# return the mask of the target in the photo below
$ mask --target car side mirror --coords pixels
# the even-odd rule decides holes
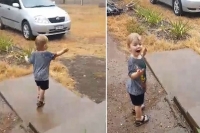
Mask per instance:
[[[12,6],[17,8],[21,8],[20,7],[18,3],[13,3]]]

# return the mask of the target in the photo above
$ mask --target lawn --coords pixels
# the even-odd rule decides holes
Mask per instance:
[[[55,52],[65,47],[69,47],[69,52],[65,54],[61,57],[52,62],[50,69],[50,75],[59,82],[68,88],[73,90],[75,83],[75,81],[69,74],[68,68],[61,63],[60,58],[71,59],[75,58],[77,55],[84,56],[92,56],[100,58],[105,58],[106,53],[105,50],[105,45],[106,25],[105,21],[106,19],[105,12],[105,8],[100,8],[97,6],[91,5],[87,6],[71,5],[58,5],[64,9],[68,12],[70,16],[72,21],[72,25],[70,33],[65,36],[64,38],[60,39],[53,39],[49,41],[49,51]],[[0,81],[10,78],[14,78],[29,74],[32,72],[32,67],[30,66],[13,63],[13,59],[10,63],[7,59],[16,54],[10,53],[5,55],[1,54],[0,67]],[[16,31],[7,28],[6,30],[0,30],[0,39],[4,37],[8,37],[12,42],[16,46],[24,49],[30,49],[30,47],[34,47],[34,41],[28,41],[23,38],[22,34]]]
[[[112,17],[108,17],[108,28],[110,33],[114,35],[116,39],[120,40],[121,44],[123,50],[126,50],[126,39],[127,35],[131,32],[140,32],[143,36],[143,45],[144,45],[148,48],[148,52],[152,52],[170,50],[174,50],[184,48],[191,48],[199,53],[200,53],[200,43],[199,45],[200,40],[199,35],[200,37],[199,27],[200,21],[199,14],[187,14],[183,17],[179,17],[175,16],[171,8],[167,6],[162,4],[153,5],[148,1],[150,0],[137,0],[133,1],[136,2],[138,7],[145,9],[149,9],[148,13],[149,12],[151,12],[152,18],[146,18],[143,16],[139,16],[140,12],[139,13],[132,11],[134,12],[125,13],[119,16]],[[180,21],[182,21],[182,25],[186,24],[186,26],[191,28],[186,32],[186,34],[182,36],[185,36],[179,39],[175,39],[167,36],[171,36],[172,34],[171,29],[176,26],[174,26],[169,23],[172,22],[174,24]],[[161,22],[153,26],[150,26],[150,22],[151,22],[156,19],[155,14],[159,14],[162,20]],[[123,0],[117,4],[123,6],[128,3],[131,2],[127,0]],[[180,26],[175,30],[179,30],[179,33],[181,33]],[[137,28],[142,26],[142,30]],[[135,8],[136,11],[138,11],[138,8]]]

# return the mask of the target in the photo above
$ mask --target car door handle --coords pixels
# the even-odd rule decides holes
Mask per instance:
[[[7,9],[10,10],[10,8]]]

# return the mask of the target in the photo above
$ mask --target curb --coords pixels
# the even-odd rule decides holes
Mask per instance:
[[[9,103],[0,91],[0,95],[5,102],[17,116],[18,117],[23,121],[23,120],[14,109]],[[29,127],[30,127],[31,130],[35,133],[39,133],[33,125],[29,122],[29,124],[24,124],[27,125]]]
[[[31,130],[35,133],[41,133],[32,125],[33,124],[29,122],[28,126],[29,126]]]
[[[190,126],[191,128],[194,132],[194,133],[198,133],[197,128],[198,126],[194,120],[188,112],[186,112],[179,102],[177,97],[175,96],[173,99],[173,100],[180,111],[181,113],[184,117]]]
[[[198,127],[196,123],[193,118],[192,118],[188,112],[185,112],[183,108],[180,104],[176,96],[175,97],[174,95],[173,100],[175,104],[178,108],[180,111],[180,112],[184,117],[192,130],[193,131],[195,132],[193,133],[198,133],[197,128]],[[146,58],[144,58],[146,62],[146,64],[149,68],[153,75],[164,90],[165,90],[163,86],[158,78],[151,67]],[[165,92],[168,94],[166,91]]]

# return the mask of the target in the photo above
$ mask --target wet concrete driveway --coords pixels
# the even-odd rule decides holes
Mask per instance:
[[[90,121],[86,123],[92,126],[92,122],[94,118],[97,119],[102,119],[97,124],[101,125],[97,131],[105,130],[105,122],[106,118],[105,113],[105,102],[102,102],[103,105],[95,103],[88,98],[84,97],[83,98],[79,97],[72,92],[65,88],[63,86],[52,79],[50,79],[50,87],[46,94],[45,101],[46,103],[44,107],[39,109],[36,108],[37,97],[36,86],[33,79],[32,75],[27,76],[19,78],[7,80],[0,83],[1,93],[11,106],[25,123],[31,123],[35,129],[41,133],[43,133],[49,130],[66,123],[62,128],[65,129],[69,129],[68,133],[70,132],[77,128],[84,131],[85,127],[78,124],[82,124],[76,120]],[[98,115],[99,111],[103,114]],[[64,131],[59,133],[65,133]],[[73,122],[73,124],[71,123],[68,122]],[[71,127],[71,131],[70,130]]]

